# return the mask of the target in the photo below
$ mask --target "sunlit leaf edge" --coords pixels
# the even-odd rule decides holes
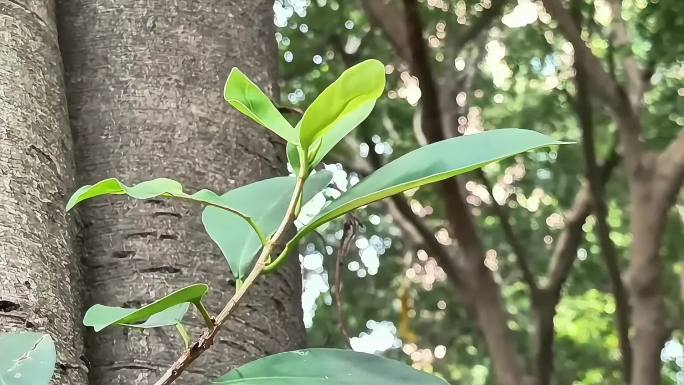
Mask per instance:
[[[398,185],[392,186],[357,198],[338,206],[334,203],[354,192],[354,186],[344,193],[321,211],[311,222],[301,229],[293,241],[297,241],[310,232],[319,226],[355,209],[411,189],[433,183],[471,171],[490,163],[496,162],[510,157],[515,155],[551,145],[569,144],[572,142],[559,141],[537,132],[529,130],[519,129],[500,129],[484,132],[516,131],[534,133],[548,138],[547,142],[534,145],[519,151],[512,151],[506,154],[467,167],[440,173],[429,175],[422,178]],[[382,167],[383,168],[390,166],[395,162],[405,157],[411,156],[414,151],[428,149],[432,145],[427,145],[404,155],[396,159]],[[445,140],[448,141],[454,141],[466,137],[458,137]],[[363,180],[371,179],[372,174]],[[474,135],[482,135],[483,133]],[[442,142],[438,142],[433,144],[437,144]]]
[[[149,304],[138,309],[130,309],[131,311],[124,315],[122,311],[118,313],[122,316],[114,317],[107,317],[104,321],[97,318],[102,316],[102,311],[109,311],[114,313],[123,308],[109,306],[98,304],[91,306],[86,313],[83,320],[84,326],[92,327],[97,333],[105,328],[113,325],[124,326],[141,326],[136,324],[143,322],[155,315],[175,306],[186,303],[198,303],[206,294],[210,288],[205,284],[193,284],[175,291]]]
[[[234,108],[257,123],[273,132],[285,140],[290,143],[299,144],[299,136],[297,131],[280,113],[271,101],[255,83],[241,71],[237,68],[233,67],[230,72],[224,87],[224,99]],[[237,76],[251,86],[253,91],[257,92],[259,96],[263,98],[263,102],[268,104],[273,114],[277,114],[277,122],[267,122],[251,108],[238,98],[231,95],[230,90],[231,81]]]
[[[276,383],[286,385],[293,384],[310,385],[318,384],[345,385],[356,383],[361,380],[367,380],[366,375],[370,374],[380,381],[388,374],[395,375],[405,373],[411,377],[410,384],[405,381],[398,382],[387,379],[382,385],[391,381],[393,385],[447,385],[446,381],[439,377],[413,368],[399,361],[386,358],[378,355],[344,349],[328,348],[308,348],[298,350],[279,353],[261,358],[243,365],[232,370],[213,382],[212,385],[252,384],[257,383]],[[340,369],[358,370],[359,366],[349,365],[354,360],[366,364],[377,365],[379,370],[373,370],[364,367],[366,376],[359,378],[334,378],[338,373],[334,371],[313,375],[308,375],[304,372],[299,371],[296,375],[282,375],[244,376],[245,370],[261,365],[267,365],[274,361],[303,358],[312,353],[315,355],[317,359],[340,359]],[[303,369],[315,371],[319,366],[309,362]],[[281,361],[277,368],[288,368],[287,364]],[[359,384],[368,384],[368,382],[360,382]],[[237,375],[239,378],[229,378]],[[417,377],[421,378],[415,383]]]

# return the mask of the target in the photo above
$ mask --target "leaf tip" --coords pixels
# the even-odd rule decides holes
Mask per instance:
[[[81,199],[84,193],[88,191],[94,185],[84,185],[74,192],[69,199],[66,205],[65,210],[67,212],[68,212],[72,209],[84,199]]]
[[[224,99],[229,103],[231,98],[232,99],[230,87],[235,76],[243,76],[244,78],[244,74],[236,67],[232,67],[229,72],[226,82],[224,86]]]

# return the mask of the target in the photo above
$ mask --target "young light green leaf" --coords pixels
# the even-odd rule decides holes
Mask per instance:
[[[321,138],[320,147],[314,151],[314,147],[311,148],[310,159],[308,160],[309,168],[312,169],[317,166],[328,153],[350,132],[369,116],[375,105],[375,99],[361,105],[354,111],[339,119],[333,127],[329,130],[325,136]]]
[[[154,302],[139,309],[113,307],[96,304],[86,312],[83,322],[84,326],[91,326],[97,332],[111,325],[141,328],[150,328],[174,325],[180,322],[187,311],[190,303],[198,304],[208,291],[208,286],[204,284],[194,284],[176,291]]]
[[[47,334],[31,332],[0,333],[0,380],[0,384],[7,385],[48,385],[53,375],[56,361],[56,355],[54,343],[51,337]]]
[[[360,63],[344,71],[341,76],[321,93],[312,103],[305,112],[297,126],[302,147],[307,150],[308,158],[319,161],[338,142],[369,115],[377,98],[384,92],[385,82],[384,65],[380,62],[372,59]],[[311,148],[318,140],[322,140],[320,146],[314,153],[309,152]],[[311,163],[310,168],[314,167],[317,163]]]
[[[251,218],[227,204],[214,192],[206,189],[201,190],[191,194],[184,193],[182,185],[178,182],[167,178],[159,178],[139,183],[131,187],[127,186],[115,178],[109,178],[101,181],[93,185],[86,185],[78,189],[70,198],[66,206],[66,210],[68,211],[78,204],[86,200],[96,197],[106,195],[127,195],[136,199],[148,199],[156,197],[173,198],[188,200],[207,205],[217,207],[235,214],[247,223],[257,235],[261,237],[261,230],[256,226]]]
[[[295,175],[299,175],[300,161],[299,150],[297,146],[287,142],[286,149],[286,153],[288,161],[292,168]]]
[[[274,233],[286,214],[287,208],[294,190],[296,179],[292,177],[278,177],[259,181],[230,191],[220,197],[225,203],[238,208],[251,217],[260,228],[269,236]],[[202,221],[207,232],[211,238],[220,248],[236,278],[243,279],[250,271],[255,261],[254,258],[261,245],[260,241],[246,224],[233,214],[210,206],[203,211]],[[303,203],[307,202],[317,193],[327,186],[332,178],[332,172],[322,171],[311,175],[305,183],[303,194]]]
[[[76,205],[86,200],[96,197],[106,195],[127,195],[136,199],[148,199],[156,197],[175,198],[185,199],[205,204],[217,206],[227,210],[235,212],[235,209],[225,204],[215,192],[204,189],[192,194],[185,193],[182,186],[179,182],[165,178],[159,178],[139,183],[131,187],[124,184],[115,178],[110,178],[101,181],[93,185],[86,185],[78,189],[70,198],[66,206],[67,212]]]
[[[154,314],[147,319],[137,323],[115,322],[108,322],[111,320],[120,320],[138,311],[137,309],[106,306],[98,304],[92,306],[88,311],[84,320],[85,326],[93,326],[95,331],[99,331],[108,326],[120,326],[138,328],[144,329],[176,325],[181,322],[188,310],[190,305],[189,303],[181,303]]]
[[[375,355],[339,349],[315,348],[281,353],[256,360],[231,371],[214,382],[215,385],[249,385],[258,383],[260,385],[415,385],[447,385],[445,381],[433,375],[412,368],[402,363]]]
[[[290,143],[299,144],[299,136],[297,131],[281,114],[271,101],[249,78],[236,68],[233,68],[230,73],[224,89],[224,98],[229,104],[242,113],[259,124],[267,128]]]
[[[413,188],[443,180],[478,168],[488,163],[500,160],[526,151],[545,146],[562,143],[538,132],[520,129],[499,129],[478,134],[448,139],[428,145],[413,151],[387,164],[347,191],[325,208],[298,234],[297,239],[320,225],[357,208]]]

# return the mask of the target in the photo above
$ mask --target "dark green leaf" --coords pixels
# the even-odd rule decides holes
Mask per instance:
[[[308,157],[312,160],[321,159],[338,142],[369,115],[377,98],[384,92],[385,80],[384,66],[381,62],[371,59],[360,63],[344,71],[341,76],[321,93],[306,110],[302,118],[298,124],[300,141],[303,148],[307,150]],[[312,149],[317,141],[321,141],[318,149]],[[309,165],[313,168],[317,162]]]
[[[268,97],[248,78],[240,71],[236,68],[233,68],[230,73],[224,89],[224,97],[227,102],[236,109],[259,124],[269,129],[290,143],[299,144],[299,139],[298,131],[290,125],[288,121],[284,118]]]
[[[93,327],[96,332],[112,325],[145,328],[149,328],[174,325],[180,322],[187,311],[190,303],[199,303],[208,290],[208,286],[204,284],[194,284],[181,289],[139,309],[113,307],[96,304],[87,311],[83,321],[84,325]]]
[[[503,159],[526,151],[545,146],[562,143],[535,131],[516,129],[500,129],[477,134],[448,139],[419,148],[389,163],[366,178],[362,182],[350,189],[322,210],[300,233],[306,233],[320,225],[357,208],[410,189],[443,180],[475,169],[488,163]]]
[[[54,343],[51,337],[47,334],[31,332],[0,333],[0,385],[45,385],[49,384],[54,371],[56,360],[56,355]]]
[[[273,234],[285,216],[287,208],[294,190],[296,179],[292,177],[278,177],[256,182],[227,192],[221,198],[226,204],[236,207],[251,217],[268,237]],[[219,247],[226,258],[232,272],[238,278],[243,278],[251,271],[255,255],[262,245],[258,238],[247,224],[234,214],[212,207],[206,207],[202,216],[202,221],[208,234]],[[314,195],[322,190],[331,181],[332,173],[325,171],[320,171],[310,176],[305,183],[303,195],[303,202],[310,200]]]
[[[445,385],[446,382],[435,376],[419,371],[399,362],[374,355],[338,349],[307,349],[282,353],[270,356],[251,362],[228,373],[213,383],[221,385],[238,384],[253,385],[257,384],[262,385]]]

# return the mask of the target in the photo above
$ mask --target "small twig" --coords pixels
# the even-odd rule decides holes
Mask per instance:
[[[279,112],[287,114],[292,114],[301,116],[304,113],[302,109],[297,107],[292,106],[280,105],[276,105],[276,109],[277,108]]]
[[[215,325],[215,319],[210,315],[208,311],[204,305],[201,301],[198,301],[193,303],[202,317],[205,322],[206,326],[209,328],[213,328]]]
[[[300,203],[306,175],[297,177],[294,191],[285,216],[275,233],[263,248],[252,270],[233,296],[224,307],[215,320],[215,326],[206,330],[199,339],[183,352],[179,358],[173,363],[154,385],[168,385],[172,383],[205,351],[210,348],[217,333],[242,300],[248,290],[263,271],[272,253],[277,252],[296,216],[296,209]],[[306,164],[302,163],[301,168],[305,168]],[[283,253],[289,252],[287,248]]]
[[[517,263],[522,273],[523,279],[527,284],[534,298],[538,289],[537,281],[528,261],[528,253],[513,228],[509,214],[505,206],[498,203],[493,197],[493,186],[483,171],[480,169],[475,172],[480,179],[482,183],[492,198],[492,207],[496,215],[497,215],[505,237],[515,255]]]
[[[463,49],[468,43],[473,41],[491,26],[494,20],[499,19],[503,13],[507,0],[495,0],[490,7],[481,11],[478,17],[470,26],[455,37],[455,41],[451,43],[455,49],[453,56],[458,56]]]
[[[343,230],[343,234],[340,243],[336,256],[334,291],[339,323],[342,334],[345,338],[345,342],[348,347],[352,349],[349,333],[343,311],[341,291],[341,275],[343,264],[347,258],[353,241],[358,233],[358,230],[361,225],[360,220],[350,213],[346,217]]]
[[[181,322],[175,324],[175,326],[180,335],[184,342],[185,349],[188,349],[190,345],[190,341],[191,341],[186,329],[185,328]]]

